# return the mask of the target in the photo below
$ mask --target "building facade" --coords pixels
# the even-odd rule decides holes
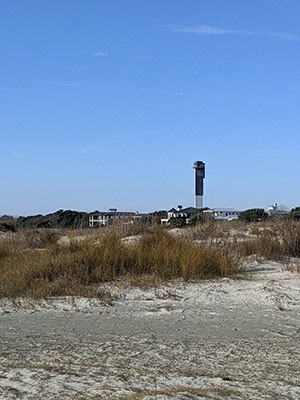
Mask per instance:
[[[141,216],[139,213],[135,212],[118,212],[117,209],[109,209],[109,211],[107,212],[95,212],[90,214],[89,217],[89,227],[92,227],[91,228],[104,226],[117,220],[126,223],[133,221],[137,218],[140,218]]]
[[[210,216],[215,220],[222,220],[224,221],[237,220],[241,211],[235,209],[229,208],[213,208],[211,209],[205,210],[202,212]]]
[[[173,208],[168,211],[168,213],[167,218],[163,219],[161,219],[161,224],[164,225],[168,225],[171,218],[175,218],[180,217],[187,219],[186,220],[187,225],[189,222],[189,217],[190,217],[195,214],[199,213],[200,210],[194,207],[190,207],[184,208],[183,209],[181,205],[179,205],[178,204],[177,209]]]
[[[278,218],[282,217],[286,217],[289,213],[289,211],[281,208],[279,208],[277,203],[275,203],[271,206],[268,206],[267,208],[267,212],[270,216],[274,217],[278,217]]]

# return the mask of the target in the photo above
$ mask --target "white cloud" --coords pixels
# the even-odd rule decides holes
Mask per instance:
[[[82,84],[81,83],[73,82],[62,82],[58,81],[40,80],[36,80],[36,83],[40,84],[53,85],[64,86],[71,87],[75,87],[82,86]]]
[[[77,148],[76,153],[83,154],[88,154],[92,152],[99,152],[103,150],[98,146],[93,145],[89,145],[89,146],[84,147],[80,149],[78,149]]]
[[[191,25],[189,26],[183,26],[179,27],[171,28],[171,31],[176,32],[189,33],[199,35],[210,35],[214,36],[221,35],[238,35],[259,36],[263,36],[292,41],[299,41],[300,37],[294,34],[287,33],[281,32],[277,32],[262,30],[257,30],[253,31],[249,30],[243,30],[229,29],[221,28],[209,25]]]
[[[227,29],[216,27],[209,25],[194,25],[190,26],[183,26],[175,28],[172,28],[172,31],[179,32],[190,33],[200,35],[219,35],[238,34],[242,34],[253,35],[255,34],[251,31],[243,30],[235,30]]]
[[[287,33],[277,32],[267,32],[267,36],[276,38],[286,40],[295,41],[299,41],[300,39],[297,35]]]
[[[104,57],[108,56],[108,53],[106,52],[94,52],[93,55],[95,57]]]

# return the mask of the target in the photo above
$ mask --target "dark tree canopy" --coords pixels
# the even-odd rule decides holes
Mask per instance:
[[[7,231],[15,232],[16,229],[14,224],[8,221],[0,221],[0,231],[9,232]]]
[[[269,216],[265,211],[264,209],[256,208],[252,209],[249,209],[244,211],[240,213],[239,218],[241,220],[247,222],[253,222],[264,221],[269,218]]]
[[[16,226],[24,228],[84,228],[88,227],[88,214],[84,212],[80,212],[69,210],[59,210],[55,212],[45,215],[45,216],[40,214],[32,216],[24,217],[19,217],[16,222]]]
[[[168,215],[166,210],[158,210],[160,211],[155,211],[147,215],[147,217],[143,217],[149,221],[150,219],[152,224],[153,223],[159,225],[161,224],[161,219],[163,219],[167,218],[167,214]]]
[[[173,217],[169,219],[169,224],[174,227],[179,228],[186,226],[186,218],[183,216],[179,216],[177,217]]]
[[[288,215],[288,219],[295,220],[300,220],[300,208],[299,206],[294,208],[293,208]]]

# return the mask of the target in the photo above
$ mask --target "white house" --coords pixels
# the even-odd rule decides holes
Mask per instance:
[[[278,208],[278,204],[276,203],[275,202],[272,206],[268,206],[267,208],[267,212],[270,216],[279,217],[283,217],[288,215],[289,213],[289,211],[281,209]]]
[[[237,220],[239,215],[242,212],[235,209],[229,208],[211,208],[213,209],[204,210],[203,213],[207,213],[206,214],[211,216],[213,219],[218,220],[230,221],[231,220]]]
[[[90,214],[89,217],[89,227],[93,228],[94,227],[99,226],[97,227],[104,226],[110,221],[121,220],[119,221],[127,222],[131,221],[137,218],[139,218],[142,216],[137,212],[118,212],[116,208],[112,208],[107,212],[95,212]]]

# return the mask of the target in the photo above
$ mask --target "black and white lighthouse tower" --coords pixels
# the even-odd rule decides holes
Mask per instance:
[[[205,177],[205,163],[201,161],[196,161],[194,162],[195,176],[195,208],[199,209],[203,208],[203,196],[204,192],[203,185],[203,181]]]

